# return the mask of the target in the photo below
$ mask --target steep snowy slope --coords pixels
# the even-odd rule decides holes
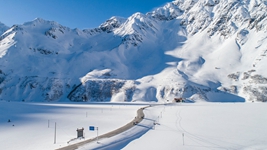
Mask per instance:
[[[138,100],[167,102],[176,97],[180,97],[194,101],[216,101],[220,102],[267,101],[267,74],[264,70],[267,66],[267,46],[266,41],[267,21],[266,17],[267,7],[267,0],[177,0],[146,14],[136,13],[128,18],[112,17],[97,28],[83,30],[67,28],[53,21],[48,21],[38,18],[33,21],[11,27],[1,35],[0,48],[0,96],[2,100],[29,101],[53,101],[57,100],[64,101],[134,101]]]

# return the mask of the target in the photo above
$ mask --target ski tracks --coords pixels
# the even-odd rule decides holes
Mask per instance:
[[[178,107],[177,111],[176,112],[176,127],[177,131],[181,133],[181,136],[184,136],[185,139],[190,140],[189,143],[189,144],[185,141],[184,145],[188,146],[199,147],[214,149],[222,149],[237,150],[237,148],[233,148],[225,147],[220,144],[216,144],[219,143],[227,143],[227,145],[232,144],[236,146],[237,146],[236,144],[223,141],[219,140],[216,140],[219,142],[211,142],[215,140],[214,138],[212,139],[211,139],[207,137],[195,134],[184,129],[182,122],[183,118],[182,114],[183,110],[187,107]],[[238,146],[240,146],[239,144]]]

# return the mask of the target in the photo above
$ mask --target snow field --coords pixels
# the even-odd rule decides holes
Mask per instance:
[[[77,137],[77,128],[84,128],[85,139],[89,139],[97,136],[96,131],[89,131],[89,126],[94,126],[99,128],[98,133],[100,135],[116,129],[130,122],[136,116],[136,112],[140,105],[106,104],[66,104],[28,103],[0,102],[0,149],[18,150],[16,149],[35,150],[35,149],[42,150],[54,149],[69,145],[67,143],[67,142]],[[56,143],[54,144],[55,121],[56,123]],[[78,139],[69,143],[81,142],[84,139]],[[11,122],[8,122],[9,118]]]
[[[140,138],[133,141],[123,149],[125,150],[144,149],[162,150],[163,149],[173,150],[180,149],[196,150],[217,149],[266,149],[267,147],[266,141],[267,135],[267,130],[265,130],[267,124],[266,113],[266,104],[258,103],[251,103],[253,104],[243,103],[196,103],[194,104],[171,105],[167,106],[156,106],[158,107],[148,109],[150,113],[160,114],[158,123],[161,125],[155,125],[155,130],[150,130]]]
[[[200,103],[190,103],[163,105],[158,105],[144,109],[145,117],[142,122],[130,129],[122,133],[110,138],[99,139],[99,143],[95,142],[89,143],[79,148],[79,150],[96,149],[123,149],[127,150],[144,149],[162,150],[163,149],[173,150],[180,149],[197,150],[216,149],[241,149],[245,150],[258,149],[266,149],[267,130],[265,130],[267,125],[266,112],[266,103],[209,103],[204,102]],[[68,141],[76,137],[76,129],[84,127],[85,135],[85,139],[96,137],[96,131],[89,131],[88,126],[99,126],[99,135],[112,131],[121,127],[131,121],[136,115],[137,110],[145,105],[129,104],[118,103],[102,104],[97,103],[91,104],[64,104],[56,103],[52,104],[44,103],[26,103],[0,102],[0,149],[7,149],[11,150],[19,149],[23,150],[40,149],[54,149],[66,146]],[[54,144],[54,125],[55,121],[57,124],[56,144]],[[82,141],[84,139],[77,139],[70,144]],[[50,120],[50,125],[48,128],[48,120]],[[9,118],[12,122],[7,122]]]

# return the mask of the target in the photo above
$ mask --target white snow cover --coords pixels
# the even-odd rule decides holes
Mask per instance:
[[[266,112],[266,103],[183,103],[181,104],[160,105],[144,109],[145,117],[142,122],[130,129],[120,134],[110,138],[100,139],[98,143],[96,141],[85,145],[79,148],[79,150],[97,149],[112,149],[116,150],[123,149],[127,150],[144,149],[153,149],[157,150],[166,149],[170,150],[183,149],[205,150],[208,149],[241,149],[245,150],[256,149],[267,149],[266,139],[267,137],[266,125],[267,127]],[[76,132],[77,128],[84,128],[85,135],[85,139],[93,138],[97,135],[96,131],[89,131],[89,126],[99,127],[99,135],[118,128],[128,123],[136,116],[136,112],[138,108],[155,104],[151,103],[144,104],[124,103],[86,104],[84,103],[79,104],[67,103],[69,104],[57,103],[32,103],[0,102],[0,142],[0,149],[17,150],[17,149],[24,150],[50,150],[62,147],[68,145],[68,141],[72,140],[69,144],[83,141],[84,139],[76,139]],[[55,125],[56,121],[56,140],[54,145]]]
[[[9,28],[0,23],[0,149],[16,150],[57,149],[85,139],[75,139],[77,128],[84,128],[86,140],[95,137],[97,132],[87,130],[89,126],[98,126],[100,135],[116,129],[130,122],[135,116],[138,109],[145,106],[153,106],[144,110],[145,116],[142,122],[130,129],[113,137],[86,144],[79,148],[80,150],[95,149],[120,149],[131,150],[142,149],[167,150],[186,149],[267,149],[266,138],[267,138],[266,104],[267,98],[267,73],[265,69],[267,65],[267,21],[266,16],[267,0],[175,0],[146,14],[136,13],[127,18],[112,17],[97,28],[84,30],[76,29],[71,29],[53,21],[49,21],[38,18],[20,25],[15,25]],[[182,98],[185,103],[162,105],[172,102],[176,98]],[[117,102],[115,103],[91,103],[93,102]],[[56,141],[54,141],[55,131],[56,122]]]
[[[0,39],[0,99],[15,101],[115,101],[149,101],[166,102],[176,97],[181,97],[190,101],[235,102],[258,101],[267,101],[267,74],[264,68],[266,68],[267,38],[266,14],[267,4],[265,0],[176,0],[145,14],[136,13],[128,18],[112,17],[97,28],[83,30],[71,29],[53,21],[47,21],[39,18],[21,25],[15,25],[2,34]]]
[[[96,137],[97,133],[96,131],[89,131],[89,126],[94,126],[99,128],[98,133],[100,135],[116,129],[124,125],[133,120],[136,115],[136,111],[141,105],[115,104],[110,103],[104,104],[92,104],[88,105],[71,103],[67,104],[59,103],[38,103],[4,102],[0,102],[0,133],[0,149],[16,150],[20,149],[31,150],[50,150],[66,146],[69,144],[77,143],[90,138]],[[76,129],[84,128],[85,139],[77,139],[77,134]],[[56,124],[56,139],[55,136],[55,122]]]

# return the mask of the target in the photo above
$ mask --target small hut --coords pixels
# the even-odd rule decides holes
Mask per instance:
[[[174,98],[173,102],[179,103],[180,102],[184,102],[184,99],[180,97],[181,98]]]
[[[84,128],[79,129],[75,130],[77,131],[77,138],[84,138]]]

